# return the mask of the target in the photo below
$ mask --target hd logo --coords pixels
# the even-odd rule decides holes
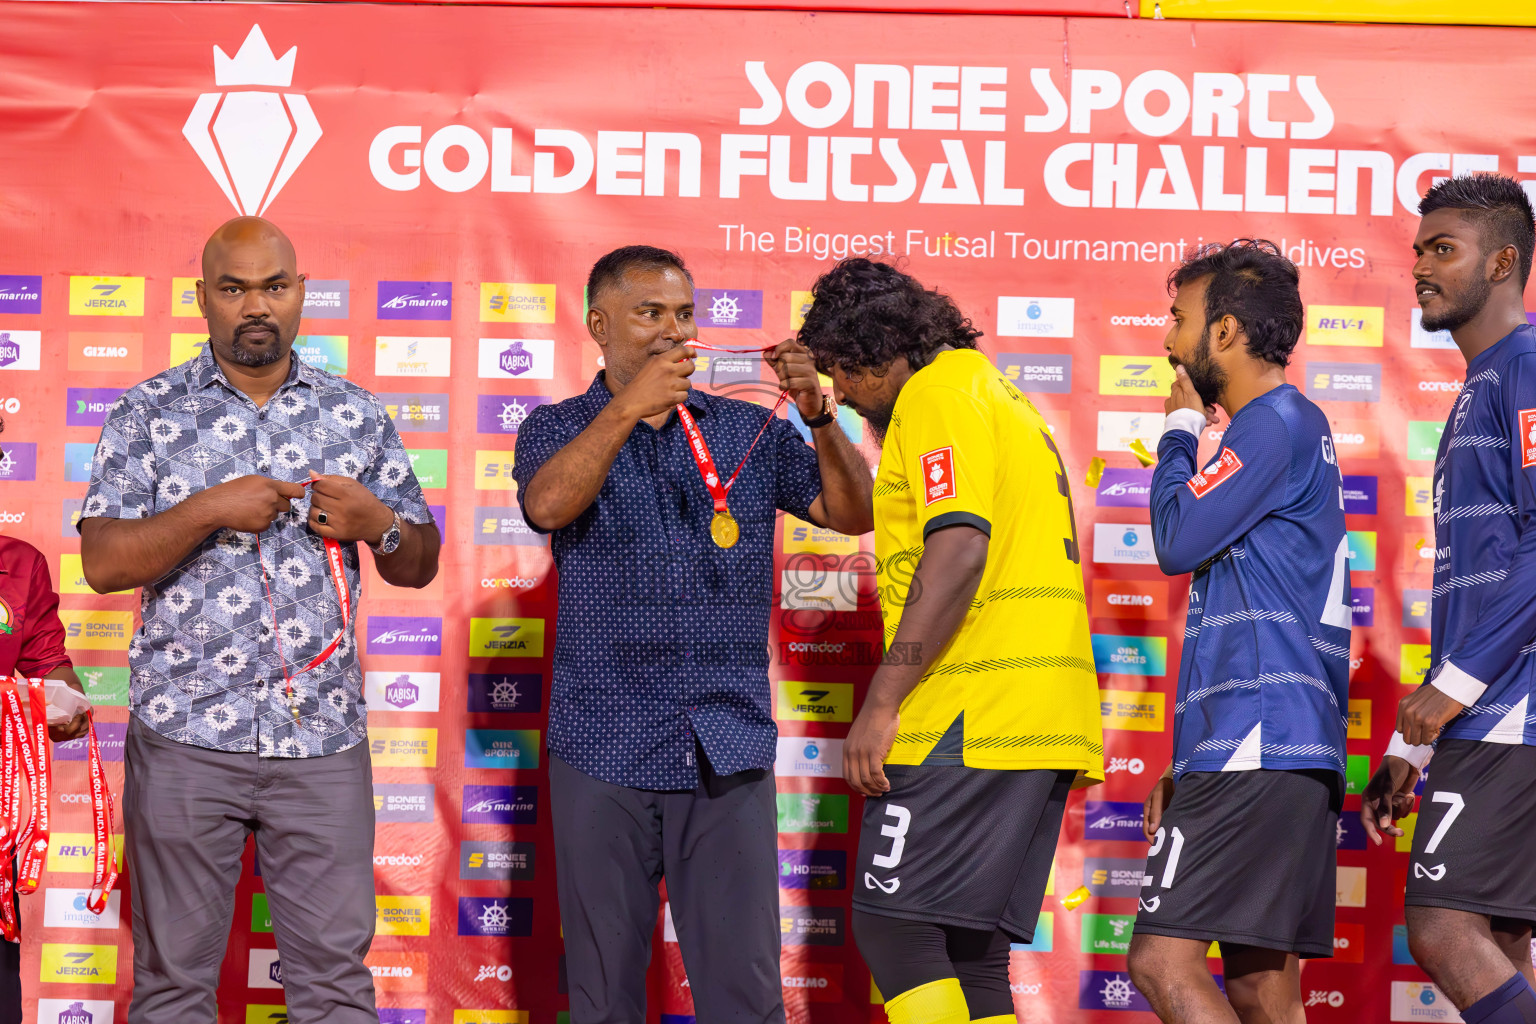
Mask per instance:
[[[70,944],[43,943],[41,947],[41,981],[71,984],[116,984],[118,948],[114,945],[94,945],[78,946]]]
[[[144,315],[144,277],[72,276],[70,280],[69,314],[80,316],[127,316],[138,317]]]
[[[469,656],[473,658],[526,657],[543,657],[545,620],[530,618],[471,618]]]

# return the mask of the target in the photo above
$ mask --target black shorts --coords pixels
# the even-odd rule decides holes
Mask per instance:
[[[853,908],[877,915],[987,931],[1000,928],[1017,942],[1032,940],[1048,881],[1067,797],[1077,773],[1071,771],[982,769],[962,766],[885,765],[884,771],[892,789],[881,797],[866,799],[854,881]]]
[[[1405,905],[1445,908],[1536,923],[1536,856],[1532,856],[1536,825],[1536,748],[1526,746],[1453,739],[1440,741],[1429,767],[1414,830],[1405,899]]]
[[[1149,851],[1134,932],[1283,950],[1308,959],[1333,956],[1336,873],[1337,825],[1342,799],[1342,778],[1330,771],[1251,770],[1236,772],[1190,772],[1181,777]]]

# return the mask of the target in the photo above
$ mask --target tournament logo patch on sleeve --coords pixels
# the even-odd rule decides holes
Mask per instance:
[[[945,447],[923,454],[919,460],[924,478],[925,496],[925,506],[940,500],[956,497],[956,493],[953,468],[952,447]]]
[[[1515,440],[1522,454],[1521,464],[1523,468],[1529,468],[1536,465],[1536,409],[1523,409],[1518,412],[1518,435]]]
[[[1242,461],[1231,449],[1223,447],[1216,460],[1187,481],[1187,485],[1194,494],[1197,500],[1203,497],[1232,476],[1243,467]]]

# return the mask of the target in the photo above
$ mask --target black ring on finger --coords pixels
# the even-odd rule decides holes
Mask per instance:
[[[316,517],[318,524],[325,525],[328,523],[328,516],[326,512],[322,510],[323,511],[318,511]]]

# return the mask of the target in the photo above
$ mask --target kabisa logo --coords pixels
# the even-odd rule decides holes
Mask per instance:
[[[254,25],[233,59],[217,45],[213,48],[215,85],[239,91],[204,93],[198,99],[183,129],[184,136],[237,211],[245,216],[264,213],[323,134],[307,99],[301,94],[275,92],[291,86],[297,47],[291,47],[281,59],[274,55],[258,25]]]
[[[412,683],[408,674],[402,674],[385,688],[385,696],[386,702],[398,708],[403,708],[414,703],[419,699],[420,689]]]
[[[365,675],[365,700],[370,708],[380,707],[384,710],[393,710],[419,712],[436,712],[439,708],[440,673],[368,671]]]
[[[114,1002],[107,1000],[38,999],[36,1021],[40,1024],[112,1024],[114,1017]]]
[[[512,376],[519,376],[532,370],[534,363],[534,356],[526,350],[522,342],[514,339],[499,357],[498,365],[502,371]]]

